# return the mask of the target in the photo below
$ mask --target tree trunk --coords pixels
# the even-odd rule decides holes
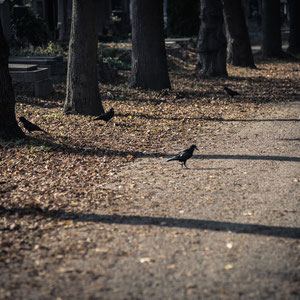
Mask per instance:
[[[129,8],[130,4],[130,0],[122,0],[122,6],[123,14],[121,20],[121,26],[122,30],[121,35],[127,38],[128,38],[128,34],[131,32],[130,15],[130,10]]]
[[[280,0],[263,0],[262,5],[262,25],[263,33],[262,50],[262,54],[264,58],[282,57],[281,29],[280,14]]]
[[[223,19],[222,4],[220,0],[201,0],[200,7],[201,7],[200,18],[200,25],[198,45],[197,45],[200,62],[202,68],[201,75],[205,77],[227,76],[226,63],[226,38],[224,34],[223,25]]]
[[[64,108],[64,112],[68,114],[98,115],[104,112],[100,98],[97,75],[97,51],[98,29],[99,0],[91,0],[87,1],[81,0],[73,0],[72,15],[71,33],[69,45],[68,70],[67,75],[67,85],[66,98]]]
[[[58,26],[58,40],[61,41],[65,40],[68,38],[66,34],[67,28],[67,0],[58,0],[57,5],[58,5],[57,10]]]
[[[111,6],[112,4],[110,0],[103,0],[101,1],[100,2],[99,20],[98,29],[98,34],[101,36],[105,36],[107,33],[107,26],[110,21],[112,12],[112,8]]]
[[[8,68],[8,61],[9,51],[8,47],[7,42],[4,37],[1,20],[0,17],[0,138],[6,140],[17,138],[24,138],[25,136],[18,124],[16,120],[15,111],[15,98],[11,79]]]
[[[290,20],[290,25],[289,46],[287,50],[287,51],[292,54],[299,54],[300,52],[300,1],[298,0],[288,0],[288,4]]]
[[[235,66],[248,67],[255,68],[250,42],[248,30],[246,23],[245,16],[241,0],[223,0],[224,8],[224,16],[227,34],[228,38],[227,53],[227,62]]]
[[[159,90],[163,89],[170,88],[170,82],[168,72],[163,27],[163,0],[133,0],[132,7],[132,68],[130,86],[133,87],[139,87],[147,89]]]

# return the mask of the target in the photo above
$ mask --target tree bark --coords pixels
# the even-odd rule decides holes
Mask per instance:
[[[227,34],[227,62],[235,66],[248,67],[252,68],[255,67],[251,47],[248,30],[246,23],[245,16],[241,0],[223,0],[224,9],[224,16]]]
[[[262,5],[262,15],[263,13],[262,20],[263,37],[262,46],[262,53],[263,57],[268,58],[282,57],[282,44],[281,39],[280,4],[280,0],[263,0]]]
[[[0,17],[0,138],[6,140],[17,138],[24,138],[25,136],[18,124],[16,120],[15,111],[15,99],[13,87],[11,78],[9,73],[8,64],[9,49],[8,48],[7,42],[4,37],[1,20]]]
[[[128,34],[131,32],[130,15],[130,10],[129,8],[130,4],[130,0],[122,0],[122,5],[123,15],[121,21],[122,32],[121,32],[123,36],[128,38]]]
[[[290,20],[290,25],[289,46],[287,50],[287,51],[292,54],[299,54],[300,52],[300,1],[298,0],[288,0],[288,5]]]
[[[112,4],[110,0],[103,0],[101,1],[100,2],[99,23],[98,28],[98,32],[100,36],[104,36],[108,33],[106,31],[107,29],[107,25],[111,17],[112,12],[112,8],[111,6]]]
[[[163,27],[163,0],[133,0],[132,7],[132,68],[130,86],[133,87],[139,87],[147,89],[159,90],[163,89],[170,88],[170,82],[168,72]]]
[[[64,108],[64,113],[69,114],[98,115],[104,112],[100,98],[97,75],[97,51],[98,29],[99,0],[91,0],[87,1],[81,0],[73,0],[72,15],[71,33],[69,45],[68,70],[67,73],[67,85],[66,98]]]
[[[61,41],[65,40],[68,38],[66,34],[67,28],[67,0],[58,0],[57,2],[58,8],[57,6],[58,29],[58,40]]]
[[[227,76],[226,63],[226,47],[227,43],[223,28],[223,10],[222,4],[220,0],[201,0],[200,7],[201,7],[200,18],[200,26],[198,43],[197,47],[201,66],[202,70],[200,75],[206,77]]]

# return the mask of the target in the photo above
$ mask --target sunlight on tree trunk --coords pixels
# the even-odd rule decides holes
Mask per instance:
[[[133,11],[132,30],[132,69],[130,85],[132,87],[139,87],[147,89],[159,90],[163,89],[170,88],[170,82],[168,72],[164,38],[163,25],[163,1],[159,0],[133,0],[132,6]]]
[[[197,47],[200,60],[201,69],[200,76],[206,77],[227,76],[226,63],[226,47],[227,43],[223,28],[223,10],[222,4],[220,0],[201,0],[200,7],[201,5],[200,21],[201,21],[199,33],[199,38]]]
[[[245,16],[241,0],[223,0],[224,8],[224,16],[227,34],[228,39],[227,40],[228,43],[227,48],[227,62],[235,66],[248,67],[255,68],[251,47],[248,30],[246,23]]]
[[[98,0],[91,0],[87,1],[81,0],[73,0],[72,18],[71,33],[69,45],[68,70],[67,75],[67,85],[66,98],[63,112],[68,113],[88,115],[98,115],[104,112],[100,98],[97,73],[97,52],[98,30],[98,26],[99,4]]]

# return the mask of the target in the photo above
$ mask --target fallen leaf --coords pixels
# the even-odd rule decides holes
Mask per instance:
[[[233,265],[231,264],[227,264],[225,267],[226,270],[231,270],[233,267]]]
[[[145,258],[140,258],[139,262],[140,260],[140,263],[147,263],[151,262],[151,259],[148,257],[143,257]]]

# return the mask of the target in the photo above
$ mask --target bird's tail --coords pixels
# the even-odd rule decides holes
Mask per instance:
[[[177,158],[175,157],[173,157],[169,159],[168,158],[167,162],[177,160]]]

